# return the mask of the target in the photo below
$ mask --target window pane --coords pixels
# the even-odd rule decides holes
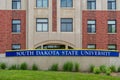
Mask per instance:
[[[39,19],[35,20],[37,21],[37,31],[46,32],[48,31],[48,19]]]
[[[42,0],[37,0],[37,1],[36,5],[37,3],[37,7],[42,7]]]
[[[88,24],[95,24],[95,21],[91,21],[93,20],[89,21],[88,20]]]
[[[37,22],[48,22],[48,19],[37,19]]]
[[[114,44],[109,44],[108,46],[108,50],[117,50],[117,46]]]
[[[89,49],[96,49],[96,48],[95,44],[90,44],[86,47]]]
[[[12,0],[12,9],[20,9],[21,7],[21,0]]]
[[[87,0],[87,9],[96,9],[96,0]]]
[[[61,0],[61,7],[66,7],[66,2],[67,4],[66,0]]]
[[[42,24],[37,24],[37,31],[42,31]]]
[[[73,30],[73,24],[72,26],[73,22],[72,19],[68,19],[70,18],[66,19],[68,18],[64,19],[61,19],[61,31],[64,32],[72,32]]]
[[[20,32],[21,31],[20,26],[21,21],[19,20],[13,20],[12,23],[12,32]]]
[[[48,0],[43,0],[43,7],[46,8],[48,7]]]
[[[66,32],[66,24],[61,24],[61,30],[62,32]]]
[[[72,7],[73,5],[73,0],[61,0],[61,7]]]
[[[21,6],[19,5],[21,5],[20,2],[17,2],[17,9],[20,9]]]
[[[43,31],[47,32],[48,30],[48,25],[47,24],[43,24]]]
[[[72,7],[73,2],[71,1],[73,0],[67,0],[67,7]]]
[[[72,24],[67,24],[67,30],[68,32],[72,32]]]
[[[20,45],[18,44],[13,44],[12,46],[12,50],[20,50]]]
[[[115,21],[108,21],[108,24],[115,24]]]

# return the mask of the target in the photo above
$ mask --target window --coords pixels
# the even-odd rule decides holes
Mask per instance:
[[[90,10],[94,9],[92,10],[96,9],[96,0],[87,0],[87,9],[92,9]]]
[[[61,0],[61,7],[73,7],[73,0]]]
[[[20,44],[12,44],[12,50],[20,50],[21,48]]]
[[[12,32],[17,32],[18,34],[21,30],[20,29],[21,21],[19,20],[12,20]]]
[[[116,0],[108,0],[108,9],[111,10],[115,10],[116,8]]]
[[[37,19],[36,24],[37,28],[37,32],[48,32],[48,19],[46,18],[42,19]]]
[[[54,45],[50,44],[52,45],[43,45],[43,49],[65,49],[65,45]]]
[[[12,0],[12,9],[21,9],[21,0]]]
[[[117,50],[117,48],[116,44],[108,44],[108,50]]]
[[[87,23],[88,24],[87,31],[89,33],[95,33],[96,31],[96,21],[94,20],[88,20]]]
[[[72,32],[73,30],[73,22],[72,18],[62,18],[61,21],[61,32]]]
[[[108,33],[116,33],[116,21],[114,20],[109,20],[108,23]]]
[[[88,44],[87,48],[90,49],[96,49],[96,45],[94,44]]]
[[[39,8],[47,8],[48,6],[48,0],[36,0],[36,7]]]

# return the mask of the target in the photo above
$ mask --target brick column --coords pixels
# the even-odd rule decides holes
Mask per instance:
[[[52,0],[52,30],[53,32],[57,32],[57,0]]]

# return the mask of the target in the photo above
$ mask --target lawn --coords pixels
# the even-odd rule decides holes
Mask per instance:
[[[72,72],[58,72],[44,71],[33,71],[25,70],[27,71],[17,70],[0,70],[0,80],[120,80],[120,77],[115,77],[103,75],[88,74],[79,73],[78,71],[78,73]]]

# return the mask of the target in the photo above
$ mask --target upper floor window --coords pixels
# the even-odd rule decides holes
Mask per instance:
[[[116,21],[114,20],[109,20],[108,23],[108,33],[116,33]]]
[[[94,20],[88,20],[87,23],[88,28],[87,26],[87,32],[90,33],[95,33],[96,31],[96,21]]]
[[[36,7],[39,8],[47,8],[48,6],[48,0],[36,0]]]
[[[73,30],[73,19],[71,18],[62,18],[61,21],[61,32],[72,32]]]
[[[48,19],[47,18],[43,18],[42,20],[42,18],[38,18],[36,21],[36,23],[37,29],[36,27],[37,31],[38,32],[48,32]]]
[[[87,47],[89,49],[96,49],[96,45],[94,44],[88,44]]]
[[[96,0],[87,0],[87,9],[91,9],[92,10],[96,9]]]
[[[108,50],[117,50],[117,48],[116,44],[108,44]]]
[[[115,10],[116,8],[116,0],[108,0],[108,9],[111,10]]]
[[[73,7],[73,0],[61,0],[61,7]]]
[[[12,50],[20,50],[21,48],[20,44],[12,44]]]
[[[21,30],[20,31],[21,20],[12,20],[12,32],[17,32],[18,34]]]
[[[21,9],[21,0],[12,0],[12,9]]]

